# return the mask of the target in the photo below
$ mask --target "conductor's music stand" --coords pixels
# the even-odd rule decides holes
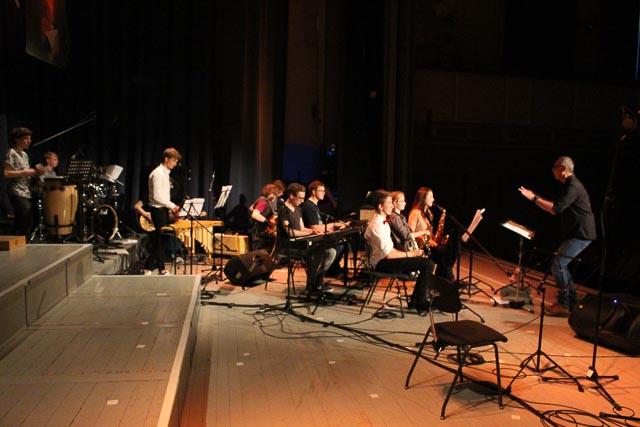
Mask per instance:
[[[524,301],[521,302],[518,300],[519,292],[533,285],[525,281],[525,272],[523,269],[522,261],[523,255],[523,245],[524,239],[530,240],[535,236],[535,232],[522,225],[510,220],[507,220],[500,225],[517,234],[519,237],[518,264],[514,272],[515,280],[497,289],[494,293],[495,294],[509,287],[512,287],[516,289],[516,300],[509,304],[512,308],[520,308],[524,305]]]
[[[92,170],[93,164],[92,160],[75,159],[71,159],[68,165],[66,175],[69,182],[78,186],[78,204],[80,236],[80,242],[84,242],[88,240],[85,236],[85,218],[83,206],[84,198],[84,184],[88,182]]]

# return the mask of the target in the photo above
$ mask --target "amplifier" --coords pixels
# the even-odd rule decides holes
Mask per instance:
[[[632,355],[640,355],[640,298],[625,294],[613,294],[602,293],[598,330],[599,328],[598,344],[617,349]],[[596,332],[596,321],[598,317],[598,295],[586,295],[575,308],[568,319],[571,327],[578,336],[591,341],[595,340]]]
[[[213,255],[220,254],[220,238],[222,241],[222,254],[231,256],[245,254],[249,251],[249,239],[247,235],[231,234],[214,233],[216,240],[214,243],[213,248],[214,248]]]

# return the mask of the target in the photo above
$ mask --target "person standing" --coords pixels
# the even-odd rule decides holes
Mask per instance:
[[[568,316],[571,310],[577,303],[576,289],[571,275],[568,270],[569,263],[587,248],[597,237],[594,214],[592,210],[589,196],[584,186],[574,174],[574,162],[569,156],[561,156],[555,162],[552,168],[553,177],[563,184],[562,192],[555,201],[549,200],[522,186],[517,190],[527,199],[546,212],[552,215],[559,215],[561,222],[561,242],[556,250],[557,254],[552,261],[551,272],[558,288],[558,298],[556,303],[547,308],[547,314],[554,316]]]
[[[14,226],[16,234],[23,235],[28,239],[30,234],[33,222],[31,208],[31,199],[30,182],[31,178],[41,176],[44,172],[44,168],[31,168],[29,164],[29,157],[25,150],[27,150],[31,144],[31,130],[25,127],[13,128],[10,134],[13,146],[7,151],[4,169],[4,176],[7,182],[7,192],[13,209],[14,217]]]
[[[154,227],[151,238],[152,247],[151,252],[145,263],[144,269],[150,271],[157,267],[159,275],[165,275],[169,274],[165,269],[164,255],[165,251],[162,236],[162,227],[168,225],[170,211],[177,217],[180,207],[171,201],[171,187],[170,172],[178,163],[181,158],[180,153],[174,148],[166,148],[163,153],[163,161],[150,174],[148,179],[149,195],[149,211]]]

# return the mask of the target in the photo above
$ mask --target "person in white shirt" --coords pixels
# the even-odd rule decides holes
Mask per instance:
[[[428,313],[429,305],[427,298],[427,282],[434,271],[434,263],[423,255],[423,250],[404,251],[395,248],[391,235],[391,229],[387,219],[394,209],[391,192],[380,189],[374,192],[373,199],[376,209],[374,216],[370,221],[365,232],[365,237],[370,249],[370,261],[375,271],[390,273],[400,273],[407,274],[418,271],[417,280],[409,304],[410,308],[416,308],[419,315],[423,316]]]
[[[149,197],[149,210],[154,227],[154,230],[151,235],[151,252],[145,263],[144,269],[150,271],[157,267],[159,275],[167,275],[168,273],[164,265],[164,245],[162,237],[162,227],[166,226],[169,222],[169,211],[172,211],[174,215],[178,214],[180,207],[171,201],[171,189],[170,172],[178,163],[181,158],[180,153],[174,148],[166,148],[163,153],[163,161],[150,174],[148,179]]]
[[[31,197],[30,182],[31,178],[37,177],[45,172],[42,168],[31,168],[29,162],[29,157],[26,151],[31,146],[31,137],[32,133],[30,129],[23,127],[13,128],[10,134],[13,145],[7,152],[4,167],[4,177],[7,183],[7,192],[12,205],[15,218],[15,233],[18,235],[23,235],[29,238],[32,226]]]

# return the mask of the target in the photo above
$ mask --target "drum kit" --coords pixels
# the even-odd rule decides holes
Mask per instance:
[[[117,165],[110,165],[103,168],[92,166],[86,182],[74,180],[61,176],[45,178],[40,193],[35,193],[39,214],[39,224],[31,236],[31,240],[48,240],[44,235],[44,229],[52,240],[65,241],[76,235],[82,242],[93,240],[97,243],[103,243],[111,240],[119,234],[118,227],[119,222],[117,213],[121,194],[118,189],[118,185],[125,185],[117,179],[122,171],[122,167]]]

